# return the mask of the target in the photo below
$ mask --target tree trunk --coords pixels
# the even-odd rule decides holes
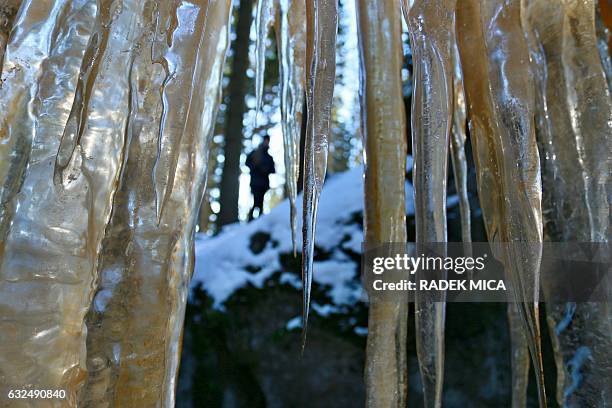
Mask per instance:
[[[246,72],[249,66],[248,54],[249,46],[249,36],[252,19],[252,10],[253,0],[240,0],[236,30],[236,38],[232,47],[232,68],[229,89],[228,107],[225,119],[225,131],[224,162],[220,188],[220,212],[217,225],[221,226],[238,221],[239,178],[240,174],[240,157],[242,149],[243,131],[243,119],[246,108],[245,102]]]

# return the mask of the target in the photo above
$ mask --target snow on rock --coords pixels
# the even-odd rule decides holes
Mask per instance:
[[[281,282],[301,288],[300,278],[294,273],[285,272],[280,262],[280,253],[292,253],[289,220],[289,204],[286,199],[269,213],[248,224],[234,224],[226,227],[217,236],[211,237],[201,234],[196,234],[195,249],[196,260],[192,285],[200,284],[214,299],[216,307],[221,308],[234,291],[248,284],[260,287],[274,272],[281,272]],[[349,305],[365,298],[358,280],[355,261],[349,258],[346,253],[360,254],[363,237],[362,227],[355,219],[355,215],[363,212],[363,167],[357,167],[348,171],[330,176],[324,186],[319,205],[315,239],[315,244],[320,250],[329,252],[329,259],[314,262],[314,282],[324,286],[335,305]],[[414,212],[412,186],[407,182],[406,210],[409,215]],[[266,243],[263,248],[252,248],[252,240],[258,233]],[[314,305],[314,309],[321,314],[331,313],[330,305]],[[301,214],[301,195],[298,199],[298,213]]]
[[[286,330],[291,331],[291,330],[300,329],[302,328],[302,317],[300,316],[296,316],[288,321],[286,325]]]

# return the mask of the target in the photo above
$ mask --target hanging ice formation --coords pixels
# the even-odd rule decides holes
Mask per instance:
[[[599,58],[595,28],[595,5],[593,1],[559,3],[548,0],[526,0],[525,19],[524,25],[530,42],[532,66],[536,80],[538,141],[542,153],[543,211],[546,215],[544,232],[546,240],[566,242],[607,242],[610,235],[610,205],[608,200],[612,125],[612,103],[604,69],[606,61]],[[547,317],[557,364],[557,401],[560,406],[604,406],[611,396],[605,379],[610,378],[610,368],[606,361],[612,345],[609,307],[602,303],[549,303],[547,305]],[[556,282],[543,282],[544,295],[549,297]]]
[[[462,234],[462,241],[466,243],[471,242],[471,216],[467,185],[468,173],[467,161],[465,149],[466,141],[466,110],[465,95],[463,87],[463,77],[458,49],[456,44],[454,44],[453,51],[453,117],[450,148],[453,172],[457,194],[459,199]]]
[[[447,242],[446,219],[446,182],[448,162],[448,150],[453,104],[453,66],[452,62],[455,0],[424,1],[416,0],[407,12],[407,22],[413,53],[414,75],[414,87],[412,111],[412,136],[414,163],[413,179],[415,191],[416,244]],[[445,296],[417,290],[415,302],[415,318],[417,350],[426,407],[441,407],[444,364],[444,340]]]
[[[527,45],[523,36],[520,19],[520,4],[495,1],[466,0],[460,3],[457,10],[457,30],[469,109],[470,129],[477,165],[479,189],[489,240],[494,244],[500,242],[513,244],[498,247],[496,255],[503,261],[507,275],[515,289],[514,298],[519,318],[511,318],[511,333],[521,330],[512,324],[520,320],[535,368],[540,406],[546,406],[541,355],[538,302],[527,303],[524,299],[536,299],[539,286],[539,272],[540,252],[537,244],[542,240],[540,167],[533,122],[534,102],[529,73]],[[513,380],[523,375],[515,370],[525,365],[519,361],[513,361]],[[515,348],[523,345],[513,343],[513,358],[523,355]],[[513,406],[518,406],[517,399],[522,398],[523,390],[513,396]],[[510,317],[515,313],[510,308]]]
[[[256,82],[255,86],[256,98],[256,111],[259,115],[262,106],[265,69],[265,61],[266,43],[270,27],[274,26],[276,35],[277,51],[279,62],[281,116],[284,150],[284,158],[286,173],[286,189],[290,202],[290,213],[291,235],[294,256],[297,252],[297,182],[299,174],[300,152],[300,143],[306,74],[306,0],[259,0],[257,4],[256,21]]]
[[[368,245],[378,245],[389,242],[402,243],[406,241],[405,191],[405,174],[407,141],[401,79],[402,56],[400,6],[396,0],[357,0],[357,8],[360,56],[361,54],[360,86],[362,126],[365,144],[365,211],[364,218],[365,240]],[[369,315],[365,373],[366,395],[366,405],[374,407],[401,407],[406,405],[407,381],[406,338],[407,328],[407,301],[376,301],[372,298],[369,308]]]
[[[276,32],[280,65],[281,118],[284,144],[284,154],[286,177],[286,188],[290,202],[290,213],[291,233],[294,256],[297,251],[297,211],[296,207],[300,157],[300,144],[305,83],[306,19],[306,4],[304,0],[280,0],[280,16],[276,24]]]
[[[302,261],[303,305],[303,333],[302,348],[304,345],[309,311],[312,280],[314,247],[317,207],[326,172],[331,120],[331,109],[335,81],[336,55],[336,39],[338,23],[338,0],[312,0],[306,2],[307,41],[306,46],[306,78],[307,122],[303,180],[304,184],[303,203],[303,238]]]
[[[279,0],[258,0],[256,11],[256,48],[255,52],[256,64],[255,93],[256,91],[256,116],[260,113],[262,107],[265,71],[266,49],[266,44],[268,37],[269,31],[275,20],[278,10]]]
[[[68,406],[173,406],[183,317],[193,258],[194,223],[205,186],[209,144],[220,95],[220,85],[229,33],[230,0],[42,0],[22,2],[5,0],[0,8],[0,324],[0,378],[3,389],[32,384],[48,389],[66,389]],[[525,406],[529,357],[535,368],[540,406],[546,405],[542,370],[538,303],[524,300],[537,297],[541,240],[606,242],[610,237],[609,175],[612,110],[606,31],[596,17],[594,1],[502,0],[400,0],[414,51],[413,143],[417,242],[446,242],[446,176],[449,145],[461,208],[463,240],[471,240],[466,186],[465,121],[467,116],[476,166],[479,197],[488,236],[516,291],[508,312],[512,352],[512,406]],[[338,0],[260,0],[257,5],[256,84],[257,110],[261,109],[267,35],[275,23],[281,76],[281,109],[294,250],[300,127],[304,90],[308,109],[305,146],[302,267],[304,340],[309,310],[317,206],[326,171],[334,83]],[[404,205],[405,127],[400,78],[401,56],[399,0],[356,0],[360,41],[362,118],[365,137],[365,235],[367,244],[406,241]],[[610,329],[608,305],[591,303],[550,304],[547,316],[558,370],[556,399],[560,405],[601,406],[608,400]],[[365,377],[367,406],[403,406],[406,402],[406,303],[371,301]],[[416,304],[417,350],[427,407],[441,406],[444,359],[444,299],[420,292]],[[547,297],[555,282],[542,282]]]
[[[194,223],[205,182],[208,145],[219,97],[221,75],[228,39],[230,0],[200,0],[176,2],[42,0],[23,3],[5,54],[0,95],[0,126],[3,143],[0,152],[2,196],[2,248],[0,268],[0,378],[9,389],[32,383],[43,389],[66,389],[67,405],[172,406],[177,373],[183,315],[192,264]],[[161,139],[176,142],[166,149]],[[152,189],[153,176],[159,183]]]

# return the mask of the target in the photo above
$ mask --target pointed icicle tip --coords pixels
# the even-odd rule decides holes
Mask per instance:
[[[301,339],[300,356],[303,357],[305,349],[307,336],[308,311],[309,310],[305,309],[305,312],[302,317],[302,322]]]
[[[162,188],[160,192],[160,190],[156,185],[155,192],[155,205],[156,223],[158,227],[160,226],[164,208],[164,196],[165,194]]]
[[[336,38],[338,22],[338,0],[312,0],[307,2],[306,12],[307,20],[306,64],[307,70],[307,102],[308,112],[304,152],[303,204],[302,280],[304,291],[304,313],[303,342],[305,342],[306,328],[313,274],[313,265],[314,243],[318,203],[326,173],[331,112],[335,79]]]
[[[310,306],[310,302],[312,279],[312,264],[308,263],[310,257],[307,253],[302,259],[302,299],[303,303],[302,308],[302,325],[301,348],[301,354],[303,354],[305,347],[307,335],[307,328]],[[310,248],[304,248],[307,250]]]

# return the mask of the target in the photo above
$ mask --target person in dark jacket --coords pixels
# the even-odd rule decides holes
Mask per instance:
[[[275,173],[275,165],[272,156],[268,153],[270,138],[267,134],[260,145],[247,156],[246,161],[246,165],[250,171],[250,185],[252,193],[254,197],[254,203],[249,213],[249,221],[253,220],[255,207],[259,209],[258,216],[263,214],[263,202],[265,194],[270,189],[269,180],[269,175]]]

